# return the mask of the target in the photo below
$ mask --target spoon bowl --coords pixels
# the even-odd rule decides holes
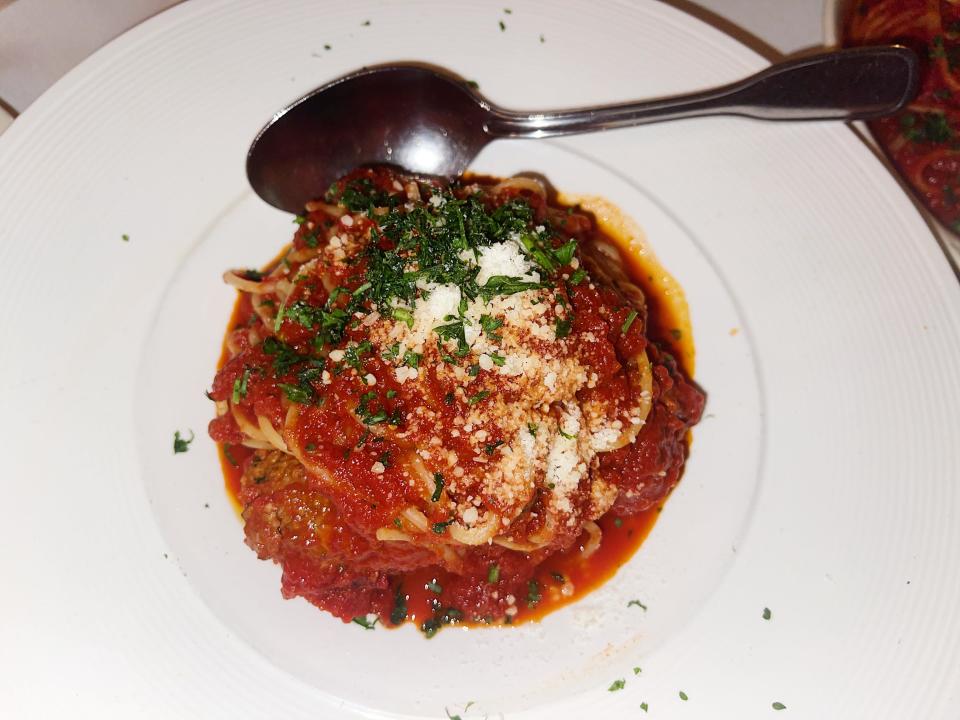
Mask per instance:
[[[724,114],[767,120],[851,120],[877,118],[900,110],[917,94],[920,61],[912,50],[898,45],[835,51],[780,63],[731,85],[675,97],[572,110],[520,112],[497,107],[473,90],[468,82],[444,70],[416,64],[392,65],[363,69],[310,92],[276,114],[254,139],[247,157],[247,176],[254,190],[269,204],[296,214],[306,202],[322,195],[334,180],[362,164],[391,164],[414,174],[455,177],[463,173],[484,146],[496,138],[537,138],[617,128],[668,120]]]
[[[490,107],[461,80],[454,76],[417,65],[400,65],[361,70],[312,91],[276,115],[255,139],[248,154],[247,171],[251,186],[270,204],[296,213],[307,201],[321,195],[332,181],[360,165],[379,163],[395,165],[415,174],[454,176],[462,174],[479,151],[492,139],[484,128]]]

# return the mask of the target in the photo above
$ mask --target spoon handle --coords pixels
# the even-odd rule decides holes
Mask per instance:
[[[519,112],[493,107],[485,130],[493,137],[535,138],[580,133],[663,121],[711,115],[737,115],[766,120],[853,120],[874,118],[893,113],[905,106],[916,95],[919,79],[919,61],[913,50],[900,46],[879,46],[834,51],[777,64],[741,81],[701,92],[661,99],[566,111]]]

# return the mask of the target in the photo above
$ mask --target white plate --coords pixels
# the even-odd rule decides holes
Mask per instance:
[[[137,27],[88,60],[30,108],[0,139],[0,268],[0,386],[6,513],[1,528],[0,696],[6,717],[315,718],[485,716],[533,717],[638,716],[645,701],[652,717],[768,717],[776,700],[797,717],[952,717],[960,696],[960,499],[955,484],[960,475],[960,291],[939,249],[910,203],[872,155],[842,125],[766,125],[734,118],[693,121],[556,141],[494,144],[477,161],[478,170],[541,170],[563,190],[608,196],[636,219],[656,253],[687,289],[698,348],[697,380],[709,391],[708,416],[697,429],[687,473],[641,552],[600,591],[538,624],[503,630],[447,631],[426,642],[410,627],[391,632],[342,625],[299,601],[280,600],[276,567],[255,560],[223,493],[213,445],[202,433],[211,410],[204,398],[232,297],[218,281],[221,268],[268,259],[293,228],[286,216],[260,203],[245,186],[243,152],[270,113],[306,90],[364,64],[400,59],[434,61],[477,81],[493,101],[520,107],[573,105],[671,93],[731,80],[762,66],[763,60],[716,31],[660,3],[602,3],[589,11],[547,2],[511,2],[511,12],[464,2],[405,3],[223,2],[186,3]],[[172,431],[192,428],[199,436],[186,455],[171,454]],[[625,606],[636,596],[650,611]]]

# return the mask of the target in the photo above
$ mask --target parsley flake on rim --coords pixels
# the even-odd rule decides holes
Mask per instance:
[[[190,443],[192,443],[195,438],[193,431],[189,430],[190,434],[190,438],[183,438],[181,435],[179,430],[176,430],[174,435],[173,446],[173,454],[185,453],[188,451]]]
[[[626,679],[621,678],[614,681],[608,688],[608,692],[613,692],[621,690],[625,687]]]
[[[352,619],[352,622],[359,625],[367,630],[373,630],[380,618],[376,617],[371,621],[367,616],[357,616]]]

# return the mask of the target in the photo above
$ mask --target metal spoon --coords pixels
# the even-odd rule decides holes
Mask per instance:
[[[852,120],[873,118],[897,112],[913,98],[918,86],[919,62],[914,52],[899,45],[836,51],[777,64],[742,81],[710,90],[668,98],[564,111],[517,112],[494,106],[461,79],[445,71],[419,65],[393,65],[364,69],[314,90],[277,113],[255,138],[247,155],[247,178],[263,200],[286,211],[299,212],[306,201],[321,196],[332,181],[361,164],[389,163],[416,174],[459,176],[486,144],[497,138],[539,138],[709,115],[738,115],[767,120]]]

